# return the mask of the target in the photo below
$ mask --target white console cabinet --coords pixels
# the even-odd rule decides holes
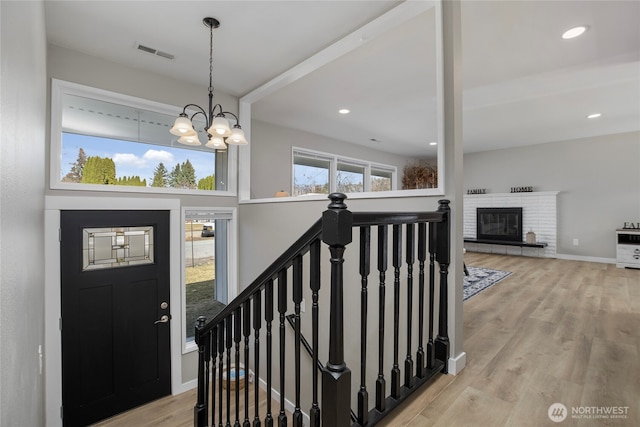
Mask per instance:
[[[629,267],[630,268],[636,268],[640,269],[640,229],[616,229],[617,248],[616,252],[617,256],[616,266],[619,268]]]

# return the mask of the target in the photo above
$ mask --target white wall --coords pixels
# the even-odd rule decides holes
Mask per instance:
[[[46,108],[46,44],[44,26],[44,9],[42,1],[24,2],[1,1],[0,5],[1,25],[1,53],[2,63],[0,73],[1,110],[0,177],[0,251],[0,426],[39,426],[44,424],[44,381],[40,371],[39,345],[44,349],[44,263],[43,234],[45,138]]]
[[[557,201],[558,214],[557,231],[557,255],[580,259],[612,262],[615,258],[615,230],[625,222],[638,221],[640,217],[640,131],[620,134],[535,145],[519,148],[505,149],[465,155],[464,188],[485,188],[489,194],[509,192],[511,186],[533,186],[535,191],[560,191]],[[573,238],[578,238],[579,246],[573,246]]]

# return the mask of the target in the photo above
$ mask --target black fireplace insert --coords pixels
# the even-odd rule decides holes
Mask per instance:
[[[522,225],[522,207],[501,207],[499,208],[477,208],[477,240],[523,242]]]

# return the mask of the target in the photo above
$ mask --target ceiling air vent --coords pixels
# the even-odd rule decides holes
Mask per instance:
[[[137,45],[136,43],[136,49],[140,51],[148,53],[165,58],[171,60],[173,60],[175,56],[172,54],[155,49],[138,43]]]

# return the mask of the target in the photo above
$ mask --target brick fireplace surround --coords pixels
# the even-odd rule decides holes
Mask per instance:
[[[558,191],[547,191],[543,192],[511,193],[464,195],[464,206],[463,233],[465,238],[476,238],[476,207],[523,207],[523,236],[530,231],[535,232],[537,241],[547,243],[545,248],[533,248],[474,243],[465,243],[466,250],[481,252],[485,252],[514,255],[538,256],[552,258],[556,258],[557,236],[557,199]]]

